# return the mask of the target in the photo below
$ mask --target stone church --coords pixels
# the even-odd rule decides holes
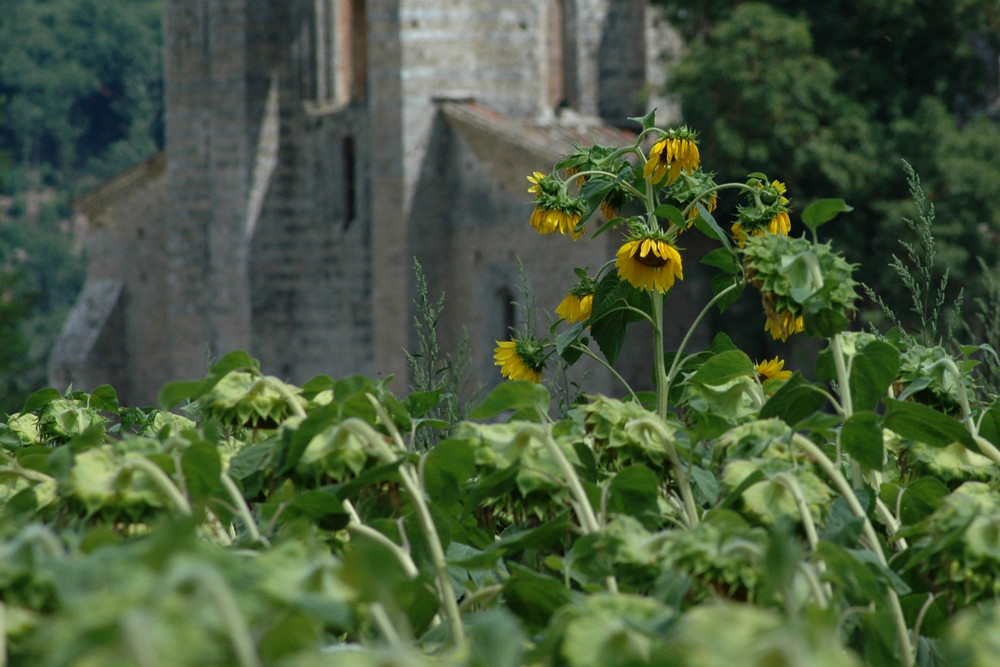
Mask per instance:
[[[600,267],[620,242],[613,234],[578,241],[537,235],[527,224],[532,208],[526,176],[550,166],[575,143],[630,141],[624,120],[658,106],[660,122],[670,120],[676,106],[658,96],[669,60],[678,56],[679,40],[646,0],[163,0],[166,125],[166,149],[78,199],[75,208],[89,219],[87,282],[50,359],[50,382],[61,389],[113,384],[126,404],[152,404],[160,387],[168,381],[202,377],[210,361],[238,348],[260,359],[264,371],[298,384],[318,374],[395,376],[394,388],[404,391],[409,371],[402,349],[415,350],[413,257],[423,265],[432,296],[447,295],[437,334],[448,350],[466,328],[474,365],[486,383],[501,379],[492,363],[493,342],[519,321],[510,301],[518,295],[518,257],[543,307],[551,311],[573,283],[572,266]],[[597,368],[591,378],[599,391],[610,379]]]

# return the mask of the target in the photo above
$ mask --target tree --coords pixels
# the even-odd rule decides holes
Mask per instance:
[[[926,0],[833,0],[823,3],[795,0],[750,3],[710,2],[693,4],[662,0],[669,17],[689,42],[690,51],[672,74],[671,91],[681,94],[684,121],[700,129],[705,164],[717,165],[723,179],[742,178],[754,165],[769,164],[769,176],[786,182],[793,201],[801,208],[817,197],[843,196],[856,210],[832,230],[854,261],[865,259],[863,279],[881,291],[894,292],[899,286],[885,280],[885,268],[908,231],[901,218],[913,215],[902,166],[903,158],[914,166],[939,214],[934,234],[939,243],[940,270],[951,269],[952,285],[974,290],[978,254],[992,267],[1000,261],[1000,209],[993,200],[1000,184],[1000,129],[986,114],[997,106],[996,68],[1000,39],[1000,13],[995,2],[984,0],[943,3]]]
[[[36,167],[46,163],[55,169],[78,169],[115,158],[107,168],[114,171],[144,158],[162,144],[162,79],[159,1],[154,0],[7,0],[0,15],[0,96],[7,98],[7,114],[0,128],[0,148],[10,148],[17,163]]]

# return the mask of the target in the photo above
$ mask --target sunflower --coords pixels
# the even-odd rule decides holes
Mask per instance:
[[[682,128],[670,131],[650,149],[649,157],[643,171],[643,177],[655,185],[666,179],[665,185],[671,185],[677,178],[683,168],[690,172],[700,167],[700,156],[696,141],[696,135],[683,126]]]
[[[784,341],[790,336],[796,333],[804,331],[804,323],[802,315],[796,316],[788,310],[784,310],[776,312],[766,307],[765,303],[766,311],[766,318],[765,329],[771,334],[774,339]]]
[[[556,208],[547,208],[539,204],[535,208],[530,218],[530,225],[541,234],[559,233],[570,236],[575,242],[585,231],[585,227],[577,231],[576,226],[582,218],[582,214],[577,212],[569,212]]]
[[[665,294],[672,288],[675,278],[683,280],[682,263],[680,254],[672,245],[665,240],[653,237],[646,237],[628,240],[617,252],[616,266],[619,277],[640,289],[655,290]]]
[[[792,372],[788,370],[783,370],[784,361],[776,356],[773,360],[766,360],[755,365],[755,369],[759,377],[762,382],[771,379],[786,380],[792,376]]]
[[[501,374],[512,380],[524,380],[539,383],[541,379],[540,373],[544,366],[544,361],[539,360],[541,349],[537,344],[530,340],[512,340],[508,341],[496,341],[497,345],[494,357],[496,366],[501,366]]]
[[[536,194],[540,193],[542,188],[542,181],[547,177],[542,172],[534,171],[532,176],[526,177],[533,185],[526,191]]]
[[[564,318],[567,322],[572,323],[585,320],[589,318],[592,311],[593,297],[593,293],[591,293],[580,296],[572,292],[563,299],[555,310],[556,314]]]
[[[789,216],[786,211],[779,211],[768,224],[767,231],[773,234],[779,234],[787,236],[791,229],[791,224]]]
[[[712,213],[717,207],[717,197],[713,194],[709,196],[707,201],[703,201],[702,205],[708,213]],[[689,228],[693,225],[695,221],[700,215],[696,205],[690,207],[687,217],[687,227]]]
[[[753,230],[749,235],[756,236],[761,236],[767,233],[786,236],[790,233],[791,227],[790,217],[786,211],[778,211],[766,225]],[[747,241],[748,235],[747,231],[741,223],[734,223],[731,228],[734,239],[740,248],[745,247]]]

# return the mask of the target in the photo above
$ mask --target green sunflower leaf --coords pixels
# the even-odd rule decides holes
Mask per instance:
[[[958,421],[928,406],[916,403],[885,398],[883,402],[888,406],[883,421],[883,426],[905,437],[936,447],[942,447],[958,441],[967,448],[978,453],[978,448],[966,428]]]
[[[547,389],[541,385],[525,381],[509,381],[497,386],[486,398],[483,402],[470,413],[470,419],[488,419],[502,412],[510,410],[520,410],[533,408],[541,415],[547,414],[551,398]]]
[[[816,201],[805,209],[802,213],[802,220],[811,230],[815,231],[818,227],[835,218],[839,213],[852,211],[853,207],[849,206],[843,199],[837,198],[835,199],[824,199]]]
[[[870,470],[881,470],[883,463],[883,448],[882,429],[874,412],[868,411],[856,413],[846,420],[841,430],[841,444],[846,452],[864,468]]]

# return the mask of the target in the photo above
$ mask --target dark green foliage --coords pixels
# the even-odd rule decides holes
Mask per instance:
[[[691,3],[661,0],[670,18],[690,43],[690,51],[673,74],[669,88],[682,96],[684,121],[700,128],[702,160],[719,171],[720,180],[739,180],[762,163],[788,186],[788,195],[798,210],[815,199],[839,194],[856,209],[840,223],[822,230],[840,240],[850,261],[866,260],[861,277],[892,304],[906,304],[908,291],[884,270],[901,239],[919,243],[918,235],[902,221],[916,214],[913,202],[899,199],[903,181],[902,158],[912,163],[939,215],[933,230],[938,242],[938,265],[932,278],[935,287],[947,269],[951,275],[946,303],[950,305],[961,285],[980,297],[978,255],[992,268],[1000,261],[1000,212],[993,198],[1000,187],[1000,128],[984,114],[996,107],[995,69],[1000,41],[1000,16],[991,0],[944,3],[922,0],[895,2],[884,0],[814,2],[795,0],[734,4],[726,2]],[[905,316],[907,326],[920,326],[919,318]]]
[[[154,0],[8,0],[0,14],[0,98],[6,99],[6,110],[0,128],[0,149],[9,149],[17,163],[38,166],[46,164],[55,169],[97,167],[108,175],[145,157],[162,144],[162,80],[160,24],[160,4]]]

